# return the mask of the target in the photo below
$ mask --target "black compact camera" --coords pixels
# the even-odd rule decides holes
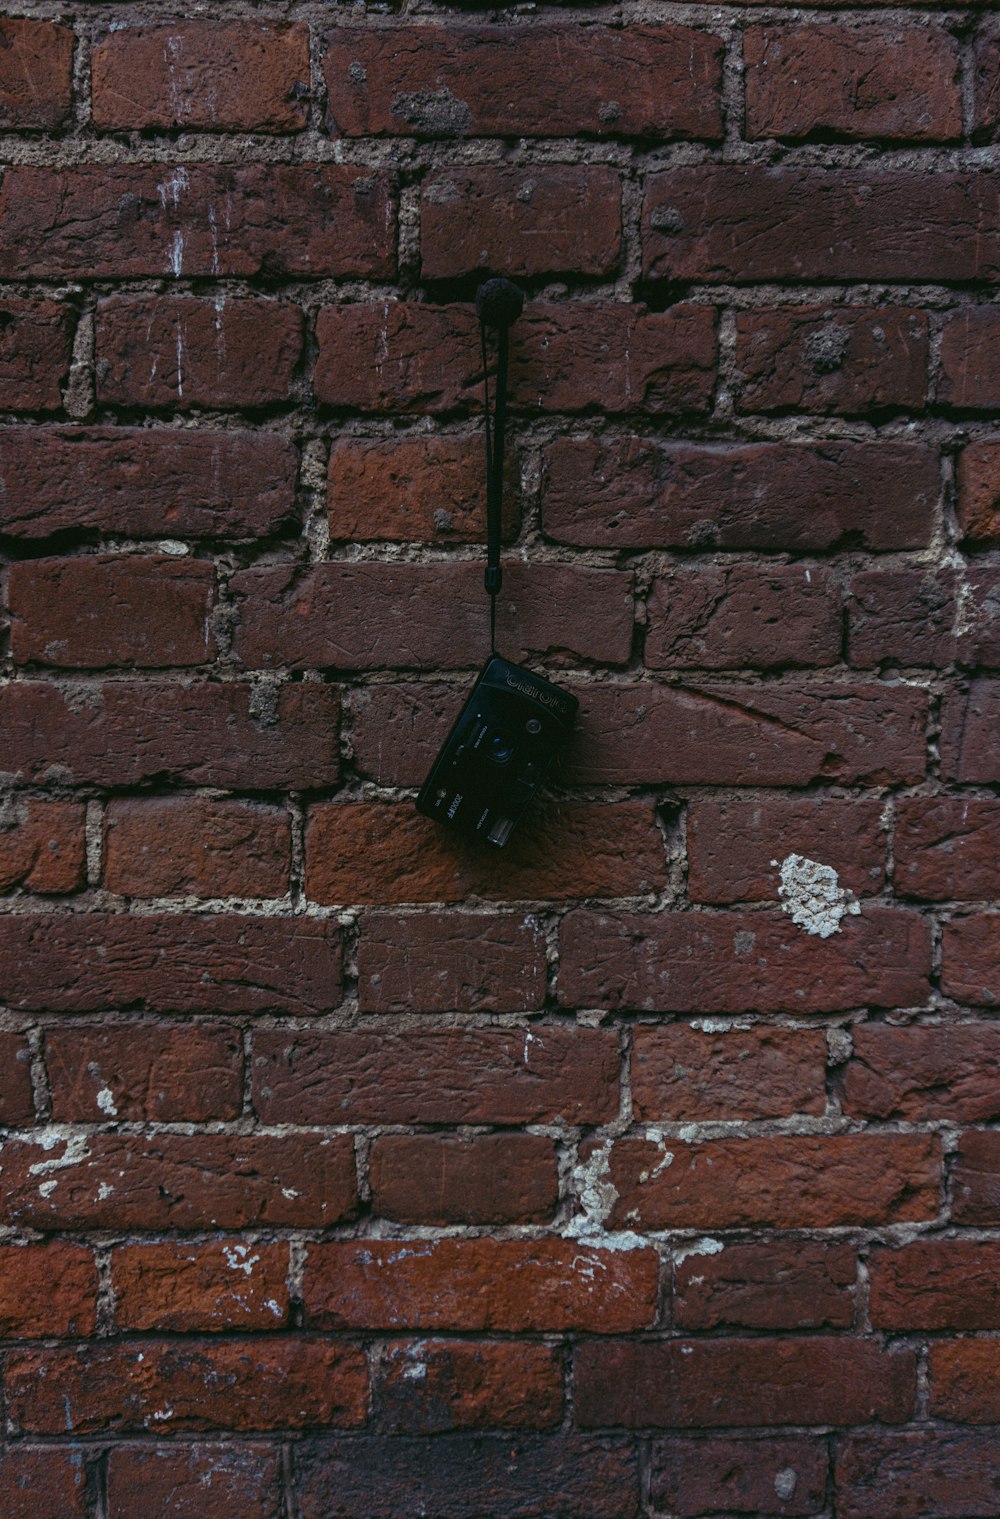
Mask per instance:
[[[487,661],[416,800],[419,812],[502,847],[542,782],[557,751],[570,735],[579,705],[576,698],[533,673],[496,655]]]

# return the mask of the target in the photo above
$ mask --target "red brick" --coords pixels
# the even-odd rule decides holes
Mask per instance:
[[[241,604],[234,651],[243,664],[257,669],[280,666],[356,669],[415,667],[467,668],[477,665],[486,651],[489,618],[480,563],[395,564],[351,561],[308,568],[287,565],[242,571],[231,578],[230,588]],[[594,660],[611,665],[628,662],[634,629],[631,574],[587,567],[514,563],[506,571],[497,610],[497,636],[511,659]]]
[[[903,798],[897,806],[894,848],[896,887],[901,894],[929,900],[979,900],[1000,896],[1000,803],[981,799],[942,796]]]
[[[996,1225],[1000,1220],[1000,1132],[985,1130],[969,1130],[961,1136],[954,1172],[954,1199],[952,1213],[955,1223],[975,1227]]]
[[[132,26],[106,34],[94,48],[92,58],[92,115],[98,128],[144,128],[281,132],[301,130],[306,124],[309,86],[309,28],[277,22],[240,21],[229,18],[223,22],[176,20],[165,26]]]
[[[688,890],[693,901],[725,905],[742,901],[773,901],[779,899],[779,862],[793,853],[820,860],[836,869],[841,885],[861,896],[882,890],[887,842],[881,826],[882,803],[873,800],[766,796],[690,802],[687,812]]]
[[[647,278],[708,282],[872,280],[927,281],[993,280],[1000,275],[1000,254],[993,251],[1000,210],[1000,190],[987,174],[910,171],[699,164],[654,174],[648,182],[643,225],[643,270]]]
[[[927,394],[929,333],[926,313],[899,307],[861,308],[839,306],[823,309],[812,307],[783,307],[738,313],[736,317],[736,363],[739,374],[736,410],[743,413],[796,412],[843,415],[899,410],[923,410]]]
[[[722,134],[720,103],[721,43],[716,37],[689,28],[633,24],[619,30],[603,26],[577,27],[570,25],[508,26],[341,28],[329,33],[324,65],[332,130],[344,136],[397,135],[437,138],[456,136],[573,136],[719,139]]]
[[[386,176],[356,167],[328,164],[86,164],[65,169],[19,165],[6,170],[0,194],[0,278],[15,278],[28,267],[36,278],[79,278],[82,269],[90,279],[177,276],[344,276],[391,277],[395,268],[395,209]]]
[[[320,1228],[337,1223],[352,1213],[357,1201],[353,1142],[343,1135],[330,1140],[313,1134],[284,1137],[165,1133],[156,1138],[112,1134],[43,1132],[39,1138],[7,1141],[3,1156],[4,1199],[7,1221],[38,1229],[161,1230],[237,1229],[268,1226]]]
[[[935,1135],[873,1133],[844,1135],[784,1135],[755,1138],[710,1140],[697,1144],[631,1139],[616,1140],[611,1151],[609,1179],[617,1194],[607,1227],[648,1229],[829,1228],[930,1220],[938,1215],[941,1174],[940,1143]]]
[[[1000,441],[979,440],[966,447],[959,456],[957,473],[958,485],[958,516],[964,537],[976,546],[994,547],[1000,544]]]
[[[70,306],[53,301],[32,301],[4,298],[0,307],[0,406],[8,410],[59,410],[62,405],[62,386],[68,375],[72,352],[74,319]],[[2,42],[4,28],[15,23],[0,19],[0,72],[5,58]],[[0,118],[2,114],[2,86],[0,82]]]
[[[822,1031],[762,1027],[711,1032],[680,1025],[637,1025],[633,1033],[632,1088],[636,1119],[669,1122],[759,1119],[825,1111],[826,1042]]]
[[[945,924],[943,932],[941,988],[945,996],[960,1002],[987,1007],[1000,1006],[1000,934],[998,930],[1000,919],[990,913],[953,920]]]
[[[254,1106],[263,1123],[339,1124],[344,1123],[447,1124],[605,1123],[617,1115],[619,1103],[619,1061],[616,1035],[608,1031],[558,1025],[534,1025],[529,1028],[460,1028],[395,1031],[348,1029],[325,1032],[262,1030],[253,1035]]]
[[[828,442],[818,446],[792,443],[692,444],[635,438],[601,439],[559,438],[544,448],[543,526],[548,537],[583,547],[820,550],[855,544],[876,550],[925,546],[929,539],[941,491],[934,452],[920,445]]]
[[[112,406],[189,410],[200,407],[219,409],[262,406],[288,400],[303,344],[303,319],[301,309],[284,301],[229,299],[222,295],[211,300],[122,295],[99,302],[96,324],[96,378],[98,399]]]
[[[898,1250],[880,1250],[873,1252],[868,1264],[870,1284],[870,1318],[876,1328],[907,1331],[951,1329],[1000,1329],[1000,1245],[995,1241],[951,1239],[928,1239],[916,1241]]]
[[[115,1299],[115,1319],[119,1329],[151,1331],[272,1330],[288,1328],[289,1310],[288,1286],[289,1254],[288,1243],[242,1242],[233,1237],[204,1244],[144,1244],[119,1247],[111,1253],[111,1284]]]
[[[205,683],[186,685],[149,681],[124,681],[59,689],[46,681],[15,682],[0,690],[0,724],[5,736],[4,767],[24,782],[93,782],[100,785],[133,786],[148,781],[260,790],[333,785],[339,774],[338,733],[339,695],[332,687],[310,683],[275,686]]]
[[[653,1250],[611,1252],[552,1237],[536,1240],[463,1239],[329,1242],[308,1246],[303,1292],[307,1322],[312,1329],[439,1329],[510,1332],[571,1330],[612,1333],[647,1327],[654,1321],[659,1263]]]
[[[153,1447],[129,1444],[113,1447],[109,1453],[107,1483],[108,1519],[147,1519],[151,1511],[171,1515],[171,1519],[209,1519],[213,1512],[236,1512],[244,1519],[280,1519],[283,1503],[279,1452],[272,1447],[242,1443],[179,1445],[165,1442]]]
[[[33,1447],[20,1444],[12,1448],[8,1447],[0,1456],[0,1506],[6,1519],[48,1519],[57,1514],[60,1519],[85,1519],[91,1510],[87,1500],[87,1474],[79,1447]]]
[[[30,1070],[30,1048],[24,1035],[0,1032],[0,1125],[6,1128],[32,1127],[36,1120]]]
[[[10,1008],[70,1012],[99,1012],[109,1007],[141,1008],[152,1011],[225,1013],[272,1012],[301,1015],[329,1011],[340,999],[340,938],[337,926],[313,918],[259,918],[243,915],[139,915],[96,912],[84,915],[17,915],[0,919],[0,995]]]
[[[583,1343],[575,1353],[576,1419],[582,1428],[618,1425],[629,1427],[711,1427],[744,1425],[902,1423],[912,1414],[916,1389],[915,1356],[911,1351],[886,1352],[870,1341],[828,1337],[695,1341],[620,1341]]]
[[[989,783],[1000,780],[1000,750],[995,742],[1000,714],[1000,679],[976,678],[966,688],[958,687],[946,691],[942,705],[941,760],[942,775],[945,779],[966,783]]]
[[[995,141],[1000,121],[1000,29],[994,24],[982,31],[976,40],[974,57],[975,61],[974,87],[975,99],[973,135],[975,140]]]
[[[927,694],[913,686],[873,683],[854,686],[776,682],[758,686],[702,683],[668,687],[646,681],[640,684],[591,684],[574,688],[582,703],[575,742],[565,770],[573,783],[798,786],[815,779],[876,785],[924,780]],[[352,695],[354,761],[360,772],[384,785],[421,785],[465,697],[464,688],[436,683],[374,685]]]
[[[814,24],[796,27],[750,27],[744,37],[747,96],[747,136],[799,140],[818,135],[851,139],[874,138],[901,141],[949,141],[962,137],[962,112],[959,50],[954,38],[942,29],[899,27],[861,30]]]
[[[129,554],[25,561],[12,565],[8,581],[12,655],[18,663],[41,663],[63,668],[98,666],[189,666],[203,663],[214,655],[214,639],[208,625],[214,599],[215,569],[211,562],[180,557]]]
[[[849,660],[854,667],[873,667],[887,661],[907,666],[940,666],[954,662],[958,646],[953,632],[957,608],[953,575],[916,571],[873,571],[859,573],[851,578],[848,608]]]
[[[802,1516],[815,1514],[824,1507],[829,1461],[826,1443],[821,1437],[789,1436],[767,1439],[734,1439],[723,1436],[693,1439],[678,1436],[652,1444],[652,1500],[657,1509],[666,1509],[683,1519],[711,1510],[742,1511],[760,1510],[772,1514]]]
[[[529,168],[491,166],[452,168],[431,174],[422,182],[420,210],[421,266],[425,281],[491,270],[514,278],[566,271],[582,275],[609,275],[617,266],[621,251],[621,185],[619,172],[607,165],[534,165]]]
[[[937,399],[941,404],[963,410],[994,411],[1000,403],[1000,314],[988,306],[964,307],[949,313],[943,324],[941,338],[941,376],[938,386]]]
[[[549,1427],[559,1423],[562,1407],[562,1367],[555,1348],[544,1344],[474,1341],[422,1341],[392,1341],[384,1348],[377,1372],[376,1400],[381,1426],[394,1433],[437,1433],[454,1429]]]
[[[802,1240],[761,1244],[728,1244],[722,1253],[710,1255],[688,1254],[676,1267],[674,1281],[674,1321],[678,1327],[692,1330],[726,1328],[779,1329],[850,1328],[854,1318],[854,1292],[857,1269],[854,1247]]]
[[[39,893],[63,893],[75,891],[84,886],[86,877],[85,842],[85,806],[73,803],[44,802],[29,799],[14,802],[0,818],[0,891],[19,885]]]
[[[73,33],[71,28],[23,18],[6,16],[0,22],[0,126],[4,129],[37,129],[50,130],[60,127],[70,114],[72,106]]]
[[[18,539],[36,539],[69,529],[95,529],[124,536],[162,538],[164,534],[240,539],[267,536],[288,519],[294,507],[296,456],[292,442],[274,433],[263,433],[124,428],[24,428],[5,429],[0,472],[0,530]]]
[[[389,415],[405,412],[447,412],[459,408],[482,407],[481,354],[474,308],[467,305],[443,306],[389,300],[376,304],[361,302],[322,307],[317,318],[318,353],[314,374],[314,391],[320,403]]]
[[[377,1137],[371,1153],[371,1189],[375,1214],[407,1224],[483,1224],[544,1222],[551,1219],[558,1195],[557,1163],[552,1140],[528,1134],[478,1136],[473,1138],[394,1134]]]
[[[486,853],[482,846],[455,839],[415,812],[410,802],[324,803],[310,810],[306,844],[306,881],[309,898],[322,903],[377,904],[462,901],[471,893],[489,900],[547,899],[627,896],[661,888],[666,884],[666,852],[651,804],[619,802],[612,806],[596,803],[547,800],[533,809],[530,825],[515,834],[505,850]]]
[[[106,1026],[52,1027],[45,1032],[45,1050],[54,1122],[106,1122],[110,1117],[122,1122],[200,1122],[236,1120],[242,1113],[243,1053],[239,1030],[203,1024],[191,1026],[123,1024]]]
[[[826,571],[818,567],[737,565],[731,568],[712,566],[675,570],[654,580],[648,606],[649,625],[645,648],[645,664],[651,668],[730,668],[784,666],[821,666],[840,662],[842,616],[839,589]]]
[[[483,542],[486,538],[484,447],[483,435],[421,435],[388,441],[349,437],[334,443],[330,456],[328,480],[329,522],[333,539],[355,541]],[[515,537],[519,518],[517,457],[513,449],[508,448],[503,516],[505,541]]]
[[[735,1013],[751,1010],[800,1013],[835,1011],[858,1006],[898,1007],[926,1001],[930,963],[930,924],[916,913],[883,908],[866,908],[860,917],[844,917],[839,932],[824,940],[808,934],[781,914],[685,912],[629,915],[575,909],[561,923],[560,1004],[664,1012]]]
[[[92,1252],[79,1245],[60,1242],[0,1247],[0,1333],[5,1338],[45,1338],[59,1336],[89,1336],[95,1332],[98,1285],[98,1277]]]
[[[253,803],[202,798],[168,798],[111,800],[105,814],[105,884],[108,890],[128,896],[155,897],[177,894],[205,897],[239,896],[267,898],[282,897],[288,892],[291,848],[289,814],[284,808]]]
[[[929,1349],[930,1400],[929,1410],[932,1416],[961,1423],[990,1424],[1000,1421],[1000,1344],[994,1339],[962,1339],[957,1341],[934,1342]]]
[[[631,1519],[639,1501],[639,1478],[636,1455],[631,1443],[581,1438],[575,1435],[463,1435],[440,1435],[432,1441],[420,1436],[367,1437],[338,1441],[327,1438],[297,1444],[295,1454],[302,1519],[402,1519],[418,1519],[431,1512],[439,1519],[478,1519],[485,1493],[495,1519]]]
[[[535,917],[452,913],[427,914],[419,917],[372,912],[363,915],[358,953],[358,1000],[361,1011],[383,1013],[434,1011],[520,1012],[541,1008],[545,997],[546,968],[544,933]]]
[[[315,1339],[284,1336],[279,1339],[220,1343],[190,1341],[174,1344],[151,1341],[89,1347],[83,1355],[71,1349],[15,1353],[7,1356],[5,1382],[9,1416],[20,1429],[48,1434],[155,1431],[159,1436],[177,1430],[235,1429],[240,1430],[296,1429],[318,1424],[351,1427],[365,1423],[368,1399],[368,1374],[362,1351]]]
[[[926,1427],[912,1433],[876,1435],[867,1432],[843,1437],[837,1442],[836,1469],[837,1513],[844,1519],[922,1519],[932,1513],[936,1519],[991,1519],[1000,1497],[1000,1461],[995,1430],[946,1431]]]
[[[1000,1060],[1000,1029],[989,1023],[943,1023],[899,1027],[888,1024],[856,1025],[851,1031],[853,1053],[842,1074],[842,1103],[845,1113],[865,1118],[918,1123],[943,1120],[961,1123],[987,1122],[1000,1118],[1000,1091],[994,1073]]]

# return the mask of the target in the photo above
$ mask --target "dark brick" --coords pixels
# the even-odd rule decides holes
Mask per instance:
[[[826,1443],[821,1437],[791,1436],[768,1439],[735,1439],[723,1436],[694,1439],[678,1436],[652,1443],[652,1500],[655,1506],[685,1519],[718,1510],[738,1512],[762,1511],[770,1515],[805,1516],[817,1513],[824,1507],[829,1461]]]
[[[978,546],[994,547],[1000,544],[1000,441],[984,440],[972,443],[961,452],[958,462],[958,513],[960,525],[967,541]]]
[[[840,591],[825,569],[782,565],[769,568],[743,564],[730,569],[714,566],[672,571],[654,581],[649,599],[645,662],[649,668],[732,668],[782,666],[819,666],[839,663],[842,619]]]
[[[418,917],[371,912],[362,917],[358,961],[358,1003],[362,1011],[382,1013],[451,1011],[520,1012],[541,1008],[545,997],[546,970],[544,933],[534,917],[437,913]]]
[[[821,1031],[776,1028],[730,1029],[723,1033],[692,1028],[680,1023],[667,1026],[639,1024],[633,1035],[632,1087],[635,1115],[638,1120],[677,1122],[762,1119],[825,1111],[826,1041]]]
[[[867,1432],[844,1436],[837,1441],[835,1476],[838,1515],[845,1519],[943,1519],[993,1519],[1000,1504],[1000,1454],[996,1431],[952,1431],[927,1428],[911,1433],[877,1435]]]
[[[961,1136],[954,1172],[954,1197],[952,1216],[956,1224],[974,1227],[987,1227],[1000,1223],[1000,1133],[989,1130],[969,1130]]]
[[[998,919],[990,913],[957,919],[946,923],[943,930],[941,988],[945,995],[960,1002],[987,1007],[1000,1006],[1000,936],[997,932]]]
[[[238,1513],[242,1519],[283,1519],[284,1497],[281,1488],[280,1453],[272,1447],[241,1443],[178,1445],[165,1442],[152,1447],[128,1444],[113,1447],[109,1454],[107,1484],[109,1519],[147,1519],[151,1511],[170,1515],[172,1519],[209,1519],[213,1511]]]
[[[176,894],[209,897],[235,896],[269,898],[282,897],[288,892],[291,850],[290,817],[284,808],[240,801],[202,798],[168,797],[163,798],[111,800],[105,815],[105,884],[110,891],[133,897],[158,897]]]
[[[239,1030],[203,1024],[191,1026],[127,1024],[102,1027],[96,1025],[48,1029],[45,1036],[45,1053],[54,1122],[105,1122],[110,1118],[126,1122],[201,1122],[234,1120],[242,1111],[243,1053]]]
[[[70,306],[54,301],[30,301],[4,297],[0,303],[0,408],[13,411],[53,411],[62,407],[62,387],[68,375],[72,352],[74,318]],[[6,56],[2,45],[3,29],[14,23],[0,19],[0,71]],[[2,86],[0,82],[0,118],[2,114]]]
[[[86,1519],[91,1510],[87,1498],[87,1473],[79,1446],[64,1448],[54,1446],[34,1447],[19,1444],[4,1450],[0,1458],[0,1503],[5,1519],[73,1519]]]
[[[1000,1245],[995,1241],[951,1239],[917,1240],[897,1250],[876,1250],[869,1259],[870,1319],[875,1328],[907,1331],[952,1329],[956,1330],[1000,1329]]]
[[[995,141],[1000,123],[1000,28],[994,23],[986,26],[976,39],[974,59],[975,63],[974,83],[975,99],[973,134],[975,140]]]
[[[72,109],[73,30],[47,21],[7,16],[0,20],[0,125],[4,130],[29,129],[53,130],[64,124]]]
[[[376,1402],[380,1427],[392,1433],[435,1433],[458,1429],[550,1427],[559,1423],[562,1406],[562,1365],[556,1348],[545,1344],[505,1341],[438,1341],[424,1339],[391,1342],[384,1347],[376,1374]]]
[[[944,322],[941,337],[941,376],[936,397],[941,404],[962,410],[994,411],[1000,403],[1000,313],[990,306],[973,306],[949,313]]]
[[[849,415],[888,410],[923,410],[927,395],[929,334],[927,316],[923,312],[896,307],[874,309],[836,306],[822,310],[812,307],[783,307],[736,314],[736,364],[740,375],[736,405],[738,412],[789,412]]]
[[[929,1412],[931,1416],[959,1423],[994,1424],[1000,1421],[1000,1344],[994,1339],[965,1338],[954,1341],[935,1341],[929,1348],[928,1365],[930,1384]]]
[[[901,894],[927,900],[982,900],[1000,896],[1000,803],[967,797],[907,797],[898,802],[894,842],[896,890]]]
[[[30,1050],[27,1039],[22,1035],[3,1032],[0,1036],[0,1125],[7,1128],[32,1127],[36,1120],[30,1068]]]
[[[328,480],[329,522],[332,538],[346,541],[414,541],[439,543],[486,542],[486,517],[483,436],[421,435],[390,440],[346,438],[334,443],[330,456]],[[519,517],[517,456],[514,450],[508,447],[503,515],[503,539],[508,542],[516,533]]]
[[[921,1123],[942,1120],[961,1123],[991,1122],[1000,1117],[1000,1090],[993,1074],[1000,1059],[1000,1027],[983,1022],[931,1024],[899,1027],[888,1024],[856,1025],[851,1031],[853,1052],[841,1076],[843,1109],[849,1115],[872,1119]]]
[[[803,1240],[756,1244],[731,1243],[719,1254],[705,1255],[692,1251],[676,1266],[674,1280],[674,1322],[678,1327],[692,1330],[725,1328],[772,1329],[850,1328],[854,1319],[854,1292],[857,1270],[854,1246]]]
[[[544,1222],[552,1218],[558,1191],[556,1157],[551,1139],[525,1134],[480,1136],[473,1138],[391,1134],[377,1138],[372,1149],[370,1182],[375,1214],[407,1224],[488,1224]]]
[[[289,1326],[289,1244],[258,1241],[247,1244],[233,1237],[204,1244],[144,1244],[120,1246],[111,1255],[111,1280],[115,1303],[115,1322],[119,1329],[163,1332],[278,1330]]]
[[[86,873],[85,806],[77,803],[48,802],[30,799],[16,801],[0,815],[0,891],[19,885],[38,893],[70,893],[85,885]]]

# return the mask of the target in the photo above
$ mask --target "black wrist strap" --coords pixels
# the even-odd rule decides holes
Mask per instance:
[[[487,530],[487,559],[484,577],[485,588],[490,598],[490,651],[495,654],[496,598],[502,584],[502,569],[500,564],[504,463],[509,362],[509,327],[520,311],[524,295],[506,280],[492,280],[482,287],[477,298],[483,367],[485,407]],[[497,359],[495,404],[492,419],[490,412],[487,327],[494,327],[497,333]]]

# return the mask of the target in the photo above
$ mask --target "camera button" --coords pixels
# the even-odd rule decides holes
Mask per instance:
[[[541,732],[542,725],[537,718],[532,718],[527,721],[526,726],[528,733],[536,735]]]

